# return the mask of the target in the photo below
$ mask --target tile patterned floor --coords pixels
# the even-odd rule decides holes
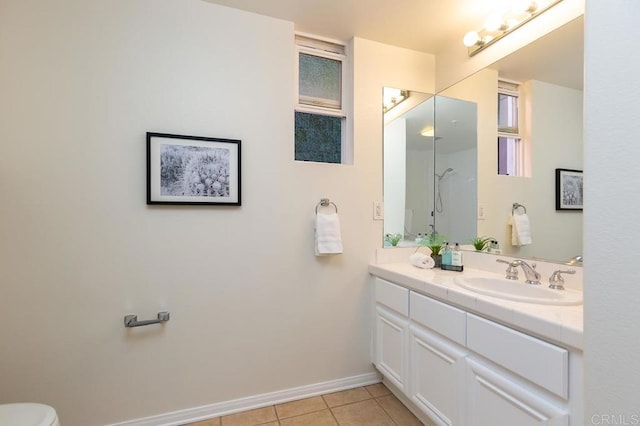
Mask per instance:
[[[382,384],[367,386],[262,408],[189,424],[184,426],[341,426],[422,426],[422,423]]]

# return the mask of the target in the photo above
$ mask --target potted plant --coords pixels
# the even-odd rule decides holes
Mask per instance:
[[[399,234],[386,234],[385,239],[387,241],[392,245],[390,246],[397,246],[398,242],[402,240],[403,236],[404,235],[397,233]]]
[[[442,244],[445,242],[446,238],[445,236],[435,232],[425,237],[420,241],[420,245],[428,247],[431,251],[431,256],[435,263],[435,267],[440,267],[441,265],[442,257],[440,253],[442,248]]]
[[[489,248],[491,241],[495,239],[493,237],[483,236],[479,236],[470,240],[471,244],[474,246],[475,250],[480,252],[485,250]]]

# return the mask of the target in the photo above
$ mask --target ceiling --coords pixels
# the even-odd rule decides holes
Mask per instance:
[[[584,17],[579,17],[495,63],[490,68],[498,70],[501,77],[523,82],[533,79],[579,90],[583,90],[583,79],[584,75],[583,68],[584,47],[583,43],[584,33]]]

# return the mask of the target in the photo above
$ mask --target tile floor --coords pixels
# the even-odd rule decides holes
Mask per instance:
[[[184,426],[291,426],[295,425],[306,426],[408,426],[422,426],[422,423],[382,384],[367,386],[262,408],[189,424]]]

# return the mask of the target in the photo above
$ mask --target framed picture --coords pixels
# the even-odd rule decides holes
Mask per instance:
[[[237,140],[155,133],[147,133],[147,204],[200,205],[220,205],[241,206],[241,141]]]
[[[583,171],[579,170],[563,169],[556,169],[556,210],[583,210]]]

